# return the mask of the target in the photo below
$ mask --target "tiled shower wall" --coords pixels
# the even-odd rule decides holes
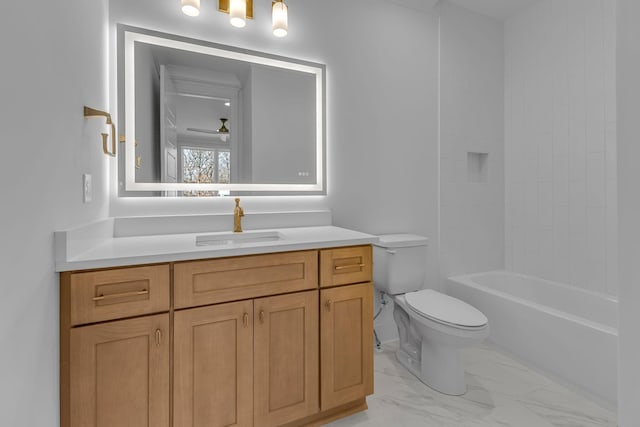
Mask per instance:
[[[505,145],[506,217],[505,244],[507,269],[577,286],[585,289],[616,295],[617,249],[615,53],[615,0],[543,0],[508,20],[505,25]]]
[[[441,41],[441,106],[440,111],[441,121],[441,195],[440,200],[441,234],[440,268],[442,277],[504,268],[504,78],[503,28],[502,23],[445,1],[440,3]]]

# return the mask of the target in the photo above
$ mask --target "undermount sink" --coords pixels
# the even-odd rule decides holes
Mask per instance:
[[[254,243],[279,241],[284,239],[283,235],[276,231],[265,231],[263,232],[253,232],[231,233],[219,233],[196,236],[196,246],[218,246],[238,244]]]

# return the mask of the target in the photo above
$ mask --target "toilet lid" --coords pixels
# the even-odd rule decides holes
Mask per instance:
[[[433,290],[422,290],[417,292],[413,292],[405,294],[405,299],[410,308],[425,317],[430,318],[436,321],[456,326],[469,327],[481,327],[487,324],[488,320],[484,314],[474,307],[460,300]]]
[[[422,236],[410,234],[389,234],[387,235],[380,235],[378,242],[372,244],[375,246],[386,248],[400,248],[422,246],[426,246],[428,243],[428,238]]]

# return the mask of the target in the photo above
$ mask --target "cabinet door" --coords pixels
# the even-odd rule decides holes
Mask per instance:
[[[303,292],[254,300],[254,397],[255,405],[254,426],[278,426],[317,413],[319,409],[318,376],[319,363],[318,358],[318,291]]]
[[[325,410],[360,399],[373,392],[373,283],[360,284],[321,290],[321,326],[321,410]]]
[[[230,426],[251,426],[253,421],[253,342],[253,301],[238,302],[175,312],[174,321],[174,426],[207,427]]]
[[[169,426],[169,314],[163,314],[134,319],[118,321],[72,329],[70,333],[70,384],[71,404],[70,427],[84,427],[95,426],[106,427]]]

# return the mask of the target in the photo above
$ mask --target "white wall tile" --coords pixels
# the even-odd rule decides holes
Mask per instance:
[[[583,288],[587,287],[588,278],[587,269],[586,269],[588,260],[587,245],[587,237],[584,231],[575,231],[570,228],[570,232],[569,236],[570,242],[569,265],[570,273],[570,279],[569,284]]]
[[[606,113],[605,118],[606,123],[616,121],[617,114],[616,93],[616,5],[617,1],[603,1],[604,30],[604,53],[605,57],[604,61],[605,85],[605,109]]]
[[[553,212],[554,208],[553,197],[553,184],[550,180],[549,182],[542,182],[538,183],[538,230],[545,231],[553,230],[553,219],[554,221]]]
[[[506,264],[509,269],[611,294],[616,294],[617,273],[615,268],[617,234],[614,230],[617,216],[616,177],[615,34],[615,2],[608,0],[551,0],[538,3],[505,22],[505,91],[506,109],[505,114]]]
[[[607,124],[606,139],[606,170],[607,180],[617,180],[617,122],[611,122]]]
[[[574,121],[574,123],[580,122],[580,124],[575,126],[570,132],[569,151],[569,177],[570,181],[581,181],[586,179],[587,170],[586,172],[587,155],[584,125],[584,121],[579,119]]]
[[[538,175],[539,181],[548,182],[553,182],[553,164],[554,166],[553,158],[554,154],[553,143],[553,133],[544,133],[539,136],[538,141]],[[552,119],[550,119],[548,123],[552,123]],[[550,111],[553,109],[546,109]]]
[[[586,28],[585,37],[586,51],[585,60],[587,105],[587,148],[589,152],[598,151],[604,151],[605,113],[606,98],[605,93],[605,44],[603,4],[603,0],[584,0]]]
[[[586,181],[570,181],[569,189],[569,203],[570,225],[570,232],[580,235],[586,234],[587,221],[586,217],[587,211],[587,192]]]
[[[607,245],[606,230],[606,210],[604,206],[588,207],[587,218],[587,264],[584,266],[587,273],[587,287],[594,291],[603,293],[607,291],[606,278],[607,257],[606,243]]]
[[[617,180],[607,180],[607,198],[606,221],[606,252],[607,292],[614,295],[618,295],[618,218],[618,196],[617,192],[618,184]]]
[[[443,261],[440,266],[442,277],[503,268],[505,261],[505,219],[504,146],[505,118],[503,30],[502,24],[447,2],[442,2],[441,9],[441,152],[445,153],[441,165],[440,202],[441,230],[441,256]],[[468,171],[468,152],[477,153],[487,153],[488,182],[469,182]]]
[[[566,205],[555,205],[554,208],[553,251],[554,265],[552,279],[562,283],[570,283],[571,278],[570,273],[569,254],[570,256],[569,227],[569,207],[567,203]]]
[[[537,275],[545,279],[554,280],[554,258],[553,247],[554,243],[553,230],[544,230],[538,235],[539,243],[539,253],[540,261]]]
[[[605,152],[595,152],[588,155],[587,172],[587,176],[588,206],[593,207],[604,207],[606,204],[606,175]]]

